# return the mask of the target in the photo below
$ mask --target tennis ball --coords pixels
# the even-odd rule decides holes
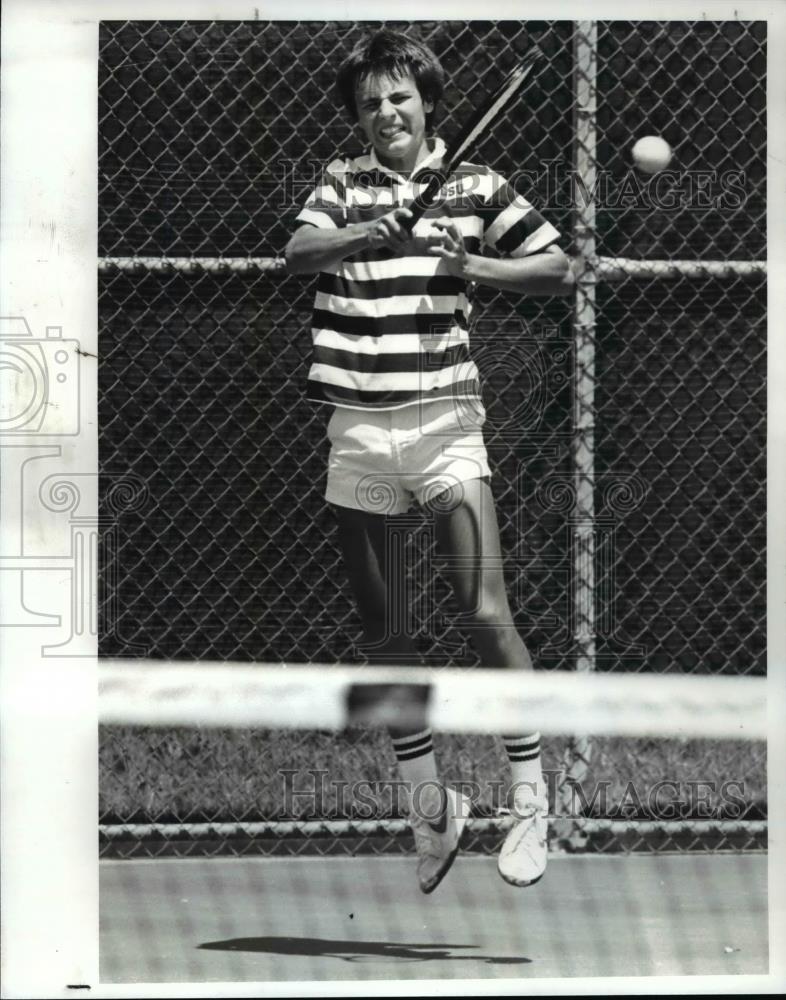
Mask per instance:
[[[663,139],[657,136],[646,136],[637,140],[632,149],[633,160],[637,167],[646,173],[653,174],[665,169],[671,161],[672,151],[668,143]]]

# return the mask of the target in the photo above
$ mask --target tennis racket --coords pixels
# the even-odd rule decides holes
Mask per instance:
[[[413,215],[402,224],[410,231],[428,208],[434,204],[441,189],[456,166],[466,157],[467,153],[483,139],[519,92],[535,66],[539,53],[533,50],[508,76],[502,84],[475,113],[446,150],[440,169],[426,168],[413,176],[412,182],[427,183],[409,207]]]

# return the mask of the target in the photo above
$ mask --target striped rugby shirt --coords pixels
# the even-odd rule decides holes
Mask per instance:
[[[559,233],[494,170],[469,163],[460,163],[441,192],[442,199],[414,226],[412,242],[402,251],[368,247],[319,273],[312,322],[314,354],[307,385],[307,399],[359,409],[393,409],[439,398],[480,398],[479,374],[468,349],[472,289],[464,279],[451,275],[440,257],[428,254],[424,237],[430,230],[429,219],[450,216],[462,231],[468,252],[478,254],[486,246],[507,257],[522,257],[542,250],[559,238]],[[409,204],[414,196],[412,185],[403,177],[380,164],[373,151],[365,156],[332,160],[296,219],[297,224],[330,229],[378,218],[398,206]],[[446,149],[440,138],[430,141],[430,154],[417,169],[439,162]]]

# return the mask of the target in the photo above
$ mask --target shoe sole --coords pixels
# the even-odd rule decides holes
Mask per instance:
[[[527,887],[535,884],[541,880],[545,873],[545,867],[543,872],[535,878],[530,880],[518,880],[504,874],[498,864],[498,872],[500,876],[506,883],[516,887]]]
[[[447,874],[452,866],[457,856],[471,805],[467,796],[454,792],[450,789],[446,789],[451,798],[453,811],[456,815],[456,824],[458,828],[458,837],[456,846],[446,860],[445,864],[433,881],[427,886],[420,885],[421,891],[425,894],[430,894],[436,889]],[[461,799],[462,809],[456,809],[457,799]]]
[[[542,879],[545,872],[534,879],[525,881],[521,880],[516,880],[507,876],[498,868],[498,872],[500,876],[506,883],[516,887],[527,887],[535,884]]]

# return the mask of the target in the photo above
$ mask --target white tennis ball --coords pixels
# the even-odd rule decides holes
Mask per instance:
[[[667,168],[672,158],[672,151],[668,143],[659,136],[646,136],[637,140],[632,149],[633,160],[637,167],[648,174],[654,174]]]

